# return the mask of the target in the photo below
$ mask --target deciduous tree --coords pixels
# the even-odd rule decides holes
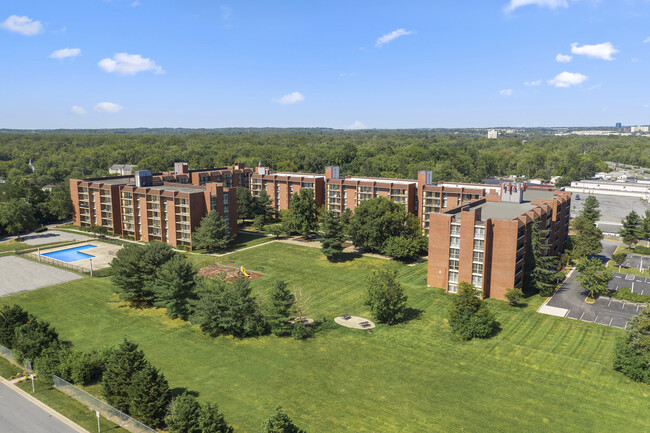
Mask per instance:
[[[499,326],[497,321],[485,302],[478,297],[478,293],[474,286],[465,282],[461,282],[458,287],[458,294],[454,296],[453,303],[449,316],[449,324],[451,328],[458,337],[463,340],[469,340],[473,338],[486,338],[494,334]]]
[[[369,306],[374,317],[381,322],[391,324],[399,321],[404,318],[407,298],[397,278],[396,272],[387,270],[378,270],[371,273],[368,279],[368,285],[365,305]]]
[[[607,269],[603,262],[599,259],[594,257],[594,258],[584,258],[577,264],[577,270],[581,273],[576,277],[591,298],[595,298],[608,291],[608,282],[612,279],[613,275],[611,270]]]

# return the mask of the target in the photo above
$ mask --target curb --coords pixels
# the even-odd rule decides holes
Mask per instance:
[[[88,431],[53,409],[43,403],[39,400],[2,377],[0,377],[0,383],[4,384],[13,391],[45,411],[53,417],[59,420],[71,428],[75,430],[80,433],[89,433]]]

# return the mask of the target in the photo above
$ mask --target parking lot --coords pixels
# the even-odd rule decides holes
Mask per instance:
[[[614,273],[614,277],[609,283],[609,288],[612,290],[617,290],[620,288],[630,288],[633,293],[644,295],[650,295],[650,278],[646,277],[640,277],[627,274]]]
[[[576,273],[572,271],[567,279],[549,300],[537,311],[541,313],[604,325],[621,328],[625,328],[629,319],[644,309],[645,305],[603,297],[599,297],[594,303],[586,303],[587,294],[575,277]],[[635,293],[650,295],[650,279],[615,273],[608,286],[613,290],[617,290],[623,287],[631,288]]]
[[[617,233],[620,229],[622,220],[633,210],[642,217],[646,210],[650,210],[649,204],[636,197],[613,196],[596,194],[595,196],[599,203],[599,209],[601,212],[601,217],[597,224],[604,233]],[[571,204],[571,218],[577,217],[582,209],[584,201],[589,195],[582,193],[573,193]],[[579,201],[575,198],[579,196]]]
[[[632,254],[628,254],[624,263],[623,262],[623,266],[630,268],[638,269],[643,271],[648,269],[650,266],[650,257]]]

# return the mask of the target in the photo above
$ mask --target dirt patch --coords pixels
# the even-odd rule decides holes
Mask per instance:
[[[256,272],[247,269],[243,269],[248,276],[243,273],[239,267],[223,265],[216,263],[215,264],[199,269],[198,275],[203,277],[224,279],[229,282],[232,282],[236,279],[241,277],[250,280],[255,280],[266,275],[262,273]]]

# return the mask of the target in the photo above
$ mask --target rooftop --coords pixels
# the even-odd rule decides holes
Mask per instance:
[[[481,220],[492,219],[496,219],[511,220],[538,206],[532,203],[533,200],[548,200],[554,197],[553,191],[543,190],[536,190],[528,188],[523,195],[523,203],[499,202],[486,202],[475,207],[481,209]]]
[[[346,177],[342,180],[360,181],[364,182],[365,181],[380,182],[398,184],[408,185],[413,184],[417,184],[417,181],[413,180],[405,180],[397,179],[383,178],[361,177]]]

